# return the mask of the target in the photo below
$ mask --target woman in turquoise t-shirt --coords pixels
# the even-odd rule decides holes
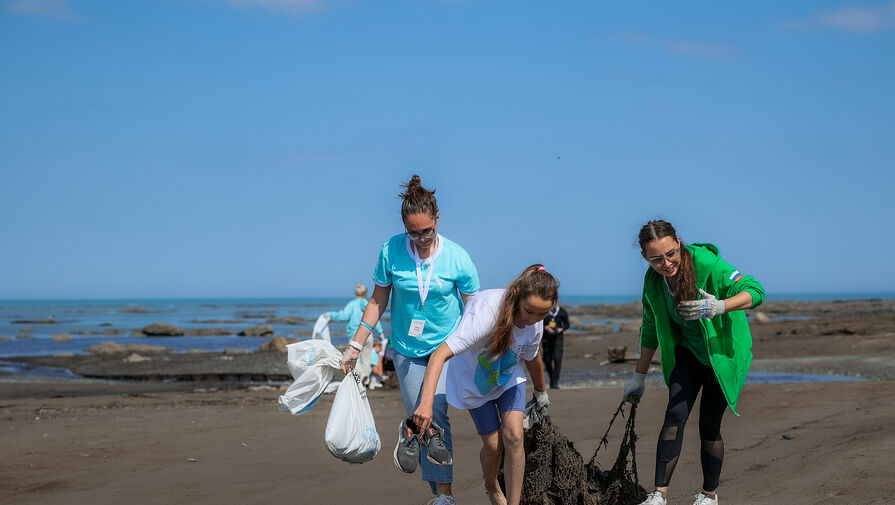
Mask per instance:
[[[368,293],[366,285],[356,284],[355,291],[356,298],[347,303],[345,307],[340,311],[330,311],[329,315],[332,321],[347,321],[346,326],[346,336],[353,337],[356,332],[368,302],[366,298]],[[357,370],[362,379],[362,383],[368,383],[370,378],[372,362],[373,343],[373,339],[368,339],[360,356],[358,362]],[[381,324],[377,322],[375,329],[381,339],[384,333]]]
[[[414,175],[399,196],[403,199],[401,214],[406,232],[390,238],[382,246],[373,276],[375,287],[357,331],[342,357],[342,368],[346,373],[355,366],[360,351],[385,311],[391,295],[391,343],[394,349],[394,364],[406,413],[411,416],[419,402],[421,389],[429,356],[458,327],[464,303],[479,290],[479,279],[475,268],[467,252],[460,246],[436,232],[439,214],[434,192],[422,187],[420,178]],[[428,459],[425,447],[420,448],[420,464],[423,480],[428,482],[436,498],[433,505],[452,505],[452,465],[438,466]],[[444,430],[442,440],[452,455],[452,442],[444,388],[445,368],[439,378],[434,404],[434,422]]]

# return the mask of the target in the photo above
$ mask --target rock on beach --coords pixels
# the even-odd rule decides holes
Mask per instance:
[[[260,337],[269,336],[274,334],[274,330],[272,326],[267,324],[263,325],[257,325],[253,327],[248,328],[238,333],[239,336],[256,337]]]
[[[163,323],[155,323],[146,326],[137,331],[145,336],[184,336],[184,331],[176,326]],[[133,336],[138,336],[135,331]]]

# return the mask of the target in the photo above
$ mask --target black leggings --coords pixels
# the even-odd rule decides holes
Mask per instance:
[[[720,430],[722,417],[727,407],[727,403],[712,368],[704,365],[689,350],[679,344],[675,349],[676,364],[669,381],[669,400],[666,411],[664,423],[658,439],[655,478],[655,487],[668,487],[681,452],[685,424],[694,405],[698,393],[702,388],[702,397],[699,410],[699,431],[701,442],[701,461],[704,479],[703,490],[712,492],[718,487],[723,459],[723,442]]]

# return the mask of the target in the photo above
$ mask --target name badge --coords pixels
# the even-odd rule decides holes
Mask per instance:
[[[422,336],[426,321],[424,313],[420,311],[415,311],[413,315],[408,333],[409,337],[418,337]]]

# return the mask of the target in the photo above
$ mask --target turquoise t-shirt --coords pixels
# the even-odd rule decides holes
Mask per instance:
[[[433,270],[429,291],[423,309],[426,322],[421,336],[412,338],[408,335],[413,313],[421,308],[415,261],[411,253],[410,242],[405,233],[390,238],[382,247],[373,276],[374,284],[384,287],[391,287],[391,317],[392,337],[390,341],[396,352],[406,356],[417,357],[430,355],[457,327],[462,313],[462,302],[460,294],[475,294],[480,288],[479,279],[474,265],[468,254],[462,247],[439,234],[438,238],[440,245],[428,267]],[[423,283],[429,270],[422,268]]]
[[[353,338],[359,326],[362,319],[363,313],[369,301],[362,298],[355,298],[346,304],[342,311],[333,311],[329,313],[332,320],[337,321],[347,321],[346,328],[346,335],[349,340]],[[374,328],[379,335],[383,334],[383,328],[378,322]]]

